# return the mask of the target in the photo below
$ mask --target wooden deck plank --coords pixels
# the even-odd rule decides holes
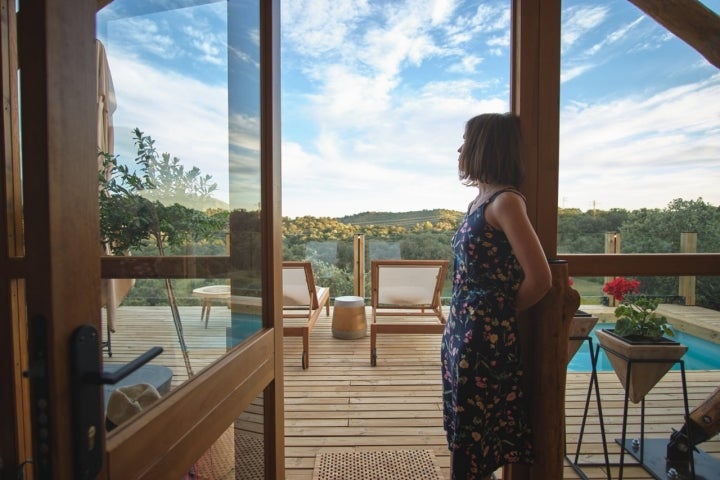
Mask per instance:
[[[720,345],[720,312],[701,307],[669,304],[663,304],[658,307],[657,312],[666,317],[669,323],[675,328]]]
[[[290,480],[311,480],[317,452],[328,449],[395,449],[406,448],[431,449],[446,476],[449,458],[442,426],[440,363],[440,339],[438,334],[379,335],[377,368],[370,366],[369,337],[352,340],[335,339],[331,333],[331,318],[322,313],[311,335],[309,369],[303,370],[300,365],[302,347],[300,339],[287,337],[284,350],[285,380],[285,406],[286,478]],[[113,358],[104,357],[106,362],[125,363],[152,346],[160,345],[166,350],[155,362],[170,366],[175,373],[173,387],[180,385],[187,377],[175,330],[167,307],[120,307],[117,314],[117,332],[112,336]],[[217,305],[212,311],[208,329],[200,320],[200,307],[181,307],[184,332],[193,369],[196,374],[225,351],[225,330],[230,324],[229,311]],[[645,430],[649,438],[669,438],[673,428],[681,428],[683,420],[680,373],[673,371],[668,373],[647,397]],[[602,400],[601,406],[612,460],[616,459],[619,449],[613,442],[621,433],[624,393],[614,372],[599,372],[598,377]],[[589,373],[569,372],[566,394],[566,423],[568,451],[574,455],[588,389]],[[720,383],[720,371],[688,371],[687,376],[689,405],[691,409],[706,399]],[[591,398],[580,461],[601,459],[602,447],[595,396]],[[629,480],[645,480],[653,478],[626,456],[625,478]],[[639,406],[631,404],[628,413],[628,435],[637,435],[640,427]],[[720,438],[716,437],[698,447],[720,460]],[[591,479],[606,479],[601,467],[584,467],[585,474]],[[564,479],[580,478],[568,464],[564,467]]]

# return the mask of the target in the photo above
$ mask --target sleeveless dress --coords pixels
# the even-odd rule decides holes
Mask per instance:
[[[523,372],[521,362],[519,336],[515,315],[515,298],[524,275],[505,234],[485,221],[485,207],[506,190],[521,195],[515,189],[506,189],[497,192],[471,213],[469,208],[462,225],[453,237],[454,263],[453,291],[449,316],[443,336],[441,348],[443,395],[443,420],[449,448],[453,453],[453,480],[467,480],[480,478],[489,475],[502,465],[515,462],[532,463],[533,457],[529,420],[521,385]]]

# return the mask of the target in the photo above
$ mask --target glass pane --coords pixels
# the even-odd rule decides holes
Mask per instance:
[[[259,130],[259,7],[257,2],[192,0],[149,2],[142,0],[116,0],[97,13],[97,35],[99,43],[99,149],[101,225],[106,254],[136,257],[188,256],[185,266],[170,279],[142,278],[138,268],[127,267],[127,278],[104,279],[105,365],[126,363],[153,345],[163,346],[164,352],[151,363],[171,369],[170,389],[191,378],[262,326],[261,310],[260,157]],[[203,257],[222,257],[205,270]],[[148,261],[142,265],[150,271],[154,264]],[[165,388],[162,377],[156,386]]]
[[[510,45],[510,1],[480,2],[469,1],[435,2],[429,9],[414,2],[359,2],[355,8],[323,8],[321,3],[283,1],[281,30],[283,178],[283,217],[299,218],[305,216],[338,218],[362,212],[405,212],[438,209],[464,210],[477,192],[460,184],[457,173],[457,149],[461,145],[465,121],[480,113],[509,111]]]
[[[628,1],[618,0],[590,4],[576,0],[564,0],[562,6],[559,214],[559,253],[602,253],[604,232],[615,231],[623,233],[623,253],[680,252],[680,232],[697,232],[697,252],[720,252],[716,209],[720,203],[720,191],[716,186],[720,173],[720,103],[716,101],[720,92],[720,79],[715,68],[696,51]],[[720,11],[720,0],[706,0],[704,4],[716,12]]]

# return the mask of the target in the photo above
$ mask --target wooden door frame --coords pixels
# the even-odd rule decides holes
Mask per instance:
[[[2,266],[9,266],[13,278],[24,279],[27,290],[27,318],[47,318],[50,358],[69,358],[69,339],[78,326],[91,323],[100,332],[100,284],[102,265],[99,257],[86,253],[99,251],[98,203],[86,201],[97,196],[96,143],[96,98],[90,93],[96,90],[95,3],[82,0],[46,0],[23,3],[19,18],[22,105],[24,217],[25,257],[15,260],[6,255],[8,237],[3,239]],[[134,478],[138,475],[181,474],[192,460],[199,457],[260,393],[264,393],[265,423],[266,478],[284,477],[282,330],[280,316],[280,231],[279,0],[259,1],[262,27],[261,72],[261,93],[266,96],[261,106],[261,189],[262,201],[261,230],[265,238],[263,256],[263,329],[170,395],[138,420],[118,429],[107,439],[107,453],[101,477]],[[73,447],[68,435],[71,423],[70,371],[67,362],[50,362],[45,377],[51,390],[61,392],[47,407],[47,443],[51,456],[36,456],[35,463],[42,464],[46,459],[53,478],[74,478]],[[151,464],[140,464],[139,457],[148,457],[149,443],[123,442],[142,428],[146,439],[148,431],[166,431],[172,421],[174,429],[183,428],[175,443],[150,450]],[[14,432],[3,431],[1,452],[9,467],[19,463],[22,420],[15,422]],[[3,384],[11,381],[7,374],[24,368],[16,352],[0,356]],[[14,411],[18,402],[4,393],[0,399],[2,413]],[[187,273],[190,267],[186,261],[179,266],[172,260],[170,277]],[[4,155],[8,155],[8,136],[16,142],[17,130],[10,132],[4,122]],[[3,90],[9,85],[5,80],[14,76],[14,69],[3,75]],[[11,312],[7,296],[0,303],[4,312]],[[11,211],[4,195],[2,206],[5,212]],[[3,323],[3,332],[19,330]],[[3,280],[3,295],[12,290]],[[209,399],[216,406],[209,410],[204,407]],[[244,374],[248,378],[240,384],[235,379]],[[3,51],[14,42],[3,40]],[[90,159],[86,165],[77,159]],[[200,391],[204,402],[197,400]]]
[[[0,271],[8,273],[0,278],[0,319],[0,339],[10,339],[0,349],[0,418],[6,419],[5,427],[0,433],[0,457],[7,466],[21,465],[32,457],[30,437],[29,389],[27,383],[22,381],[21,365],[27,365],[26,351],[22,346],[27,344],[26,330],[19,318],[26,318],[25,303],[25,286],[20,273],[23,267],[24,245],[22,218],[20,207],[22,203],[21,195],[19,150],[18,85],[17,69],[16,14],[13,0],[2,0],[0,7],[3,13],[0,17],[0,82],[4,106],[0,121],[2,128],[2,155],[0,171],[0,210],[6,233],[0,236]]]
[[[96,202],[86,202],[97,195],[97,174],[89,164],[83,169],[78,159],[96,159],[96,109],[94,95],[88,93],[96,90],[94,49],[95,11],[91,2],[47,0],[39,2],[24,2],[18,17],[18,43],[20,78],[23,181],[23,201],[25,237],[25,254],[22,276],[26,279],[27,319],[46,319],[48,326],[48,358],[70,358],[69,340],[76,327],[88,323],[100,327],[100,256],[90,257],[85,252],[98,251],[98,207]],[[30,382],[47,383],[49,390],[65,392],[53,397],[44,410],[49,418],[46,441],[34,431],[33,468],[36,475],[51,473],[59,478],[73,478],[73,448],[66,435],[70,428],[71,392],[62,386],[70,385],[69,362],[47,362],[45,375],[39,374]],[[33,407],[40,409],[37,401],[32,401]],[[50,452],[46,455],[40,454],[45,448]],[[68,274],[75,278],[68,282]]]

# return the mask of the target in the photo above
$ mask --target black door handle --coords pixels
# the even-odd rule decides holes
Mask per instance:
[[[156,357],[163,352],[163,348],[155,346],[151,348],[130,362],[113,372],[87,372],[84,379],[86,383],[98,385],[112,385],[117,383]]]
[[[114,372],[102,372],[100,367],[101,343],[97,330],[94,325],[82,325],[73,332],[70,349],[71,361],[71,381],[73,420],[73,439],[75,472],[78,479],[94,479],[101,469],[104,455],[104,404],[102,400],[100,386],[104,384],[115,384],[163,352],[162,347],[154,347]]]

